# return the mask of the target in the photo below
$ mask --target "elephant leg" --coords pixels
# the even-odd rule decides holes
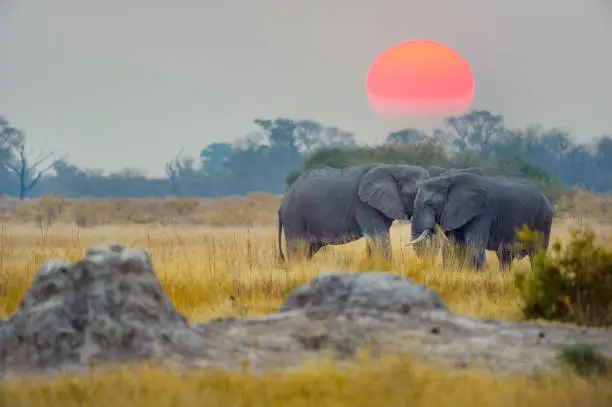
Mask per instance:
[[[512,252],[510,248],[506,246],[502,245],[496,252],[499,262],[499,269],[501,272],[508,271],[510,268],[514,257]]]
[[[372,258],[373,255],[375,250],[374,246],[370,237],[366,235],[365,237],[366,241],[366,257],[368,258]]]
[[[442,260],[442,264],[445,269],[450,266],[451,262],[451,260],[453,257],[456,250],[455,249],[450,243],[451,242],[444,242],[444,245],[443,243],[441,248]]]
[[[442,264],[443,268],[446,269],[448,265],[448,258],[450,250],[447,244],[443,244],[441,248]]]
[[[467,264],[468,267],[474,269],[478,271],[483,271],[484,269],[486,256],[484,250],[476,244],[471,243],[466,245],[465,250],[465,257],[463,264]]]
[[[486,218],[482,218],[475,221],[467,227],[464,236],[466,255],[466,259],[469,263],[469,266],[479,271],[483,271],[484,269],[486,257],[485,252],[486,244],[488,240],[488,235],[490,228],[490,221],[487,221]]]
[[[367,235],[365,236],[366,242],[366,256],[369,260],[370,259],[372,258],[375,251],[375,248],[371,238]]]
[[[378,212],[371,208],[366,208],[362,210],[361,209],[357,211],[356,218],[357,222],[362,231],[362,232],[366,239],[366,245],[368,257],[371,259],[374,251],[375,251],[381,254],[384,260],[390,262],[392,257],[389,229],[392,222],[378,213]]]
[[[295,241],[287,239],[286,242],[286,256],[288,260],[293,260],[298,254],[298,245]]]
[[[300,238],[292,238],[286,240],[287,254],[288,259],[308,259],[313,256],[311,255],[312,249],[312,244],[306,238],[302,237]]]
[[[310,244],[307,256],[309,259],[313,257],[321,248],[325,246],[325,244],[319,242],[315,242]]]
[[[486,261],[486,252],[484,247],[483,247],[479,249],[477,255],[477,266],[478,270],[482,271],[484,269]]]
[[[474,267],[474,261],[470,261],[470,256],[472,253],[466,244],[462,242],[457,242],[454,250],[454,254],[456,261],[458,269],[461,270],[466,267]]]
[[[451,232],[447,232],[448,241],[445,241],[442,245],[442,253],[443,267],[451,266],[454,262],[459,270],[463,268],[465,261],[465,249],[463,243],[462,244],[463,236],[458,232],[453,231]]]
[[[422,258],[425,256],[427,247],[426,242],[422,241],[417,243],[413,246],[414,251],[418,258]]]

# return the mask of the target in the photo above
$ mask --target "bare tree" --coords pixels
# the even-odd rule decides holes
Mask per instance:
[[[6,169],[17,177],[19,188],[19,199],[23,200],[27,192],[34,188],[43,176],[48,172],[53,169],[54,164],[65,157],[58,159],[52,159],[55,153],[51,152],[46,154],[43,152],[44,148],[40,150],[35,159],[28,158],[32,153],[32,149],[26,154],[26,141],[25,134],[20,130],[8,125],[5,120],[0,123],[2,127],[1,134],[2,145],[10,152],[10,157],[6,157],[1,163]]]
[[[169,184],[173,194],[178,197],[182,197],[198,188],[199,184],[198,175],[198,170],[196,167],[196,160],[191,157],[182,157],[183,150],[182,147],[180,151],[174,159],[166,163],[165,170]]]

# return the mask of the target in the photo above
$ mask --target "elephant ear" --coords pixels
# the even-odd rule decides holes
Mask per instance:
[[[398,220],[406,218],[405,210],[398,186],[397,180],[383,167],[374,167],[362,176],[359,185],[358,194],[360,199],[390,218]]]
[[[440,224],[445,231],[454,230],[463,226],[477,216],[481,215],[486,210],[487,196],[484,190],[471,182],[468,183],[460,181],[449,189],[445,207],[440,220]]]

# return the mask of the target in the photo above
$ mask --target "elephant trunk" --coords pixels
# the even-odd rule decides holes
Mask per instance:
[[[435,227],[435,214],[430,211],[426,209],[417,209],[414,213],[412,220],[412,231],[411,235],[413,240],[419,236],[426,231],[433,232]]]
[[[418,256],[421,257],[424,255],[425,244],[424,240],[430,237],[434,234],[435,220],[434,214],[430,213],[426,210],[415,210],[412,222],[412,231],[411,236],[412,240],[408,245],[413,245]]]

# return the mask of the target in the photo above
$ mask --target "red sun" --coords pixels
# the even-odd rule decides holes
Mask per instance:
[[[474,92],[474,78],[468,62],[458,53],[445,45],[430,40],[411,40],[388,49],[378,56],[370,68],[366,80],[366,89],[370,104],[377,113],[384,117],[411,116],[442,116],[462,114],[468,110],[473,100]]]

